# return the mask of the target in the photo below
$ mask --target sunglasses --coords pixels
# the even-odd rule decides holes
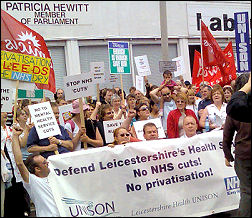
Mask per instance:
[[[109,115],[114,114],[114,111],[110,111],[112,112],[107,112],[106,115]]]
[[[166,93],[161,95],[166,96],[167,96],[171,94],[172,93]]]
[[[128,137],[131,135],[128,133],[123,134],[123,133],[119,135],[122,137],[127,136]]]
[[[176,101],[178,103],[186,103],[183,101],[178,101],[180,100]]]
[[[150,109],[148,107],[144,107],[139,110],[141,111],[145,111]]]

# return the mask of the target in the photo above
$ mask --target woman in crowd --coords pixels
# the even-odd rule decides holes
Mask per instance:
[[[71,111],[72,115],[72,119],[68,121],[65,125],[65,127],[69,135],[73,142],[73,150],[75,151],[79,150],[83,148],[83,143],[87,143],[88,148],[99,147],[103,146],[103,143],[101,135],[97,127],[84,115],[86,115],[85,110],[89,110],[89,106],[87,104],[83,103],[83,107],[85,124],[85,128],[81,125],[81,121],[79,103],[79,99],[74,101],[73,102],[72,104],[73,110]]]
[[[183,124],[183,120],[185,116],[189,116],[190,115],[194,117],[196,121],[198,126],[199,126],[199,123],[197,118],[193,110],[189,109],[186,108],[187,102],[187,97],[185,93],[180,92],[180,93],[177,94],[175,98],[175,102],[177,107],[177,109],[170,111],[170,112],[167,118],[167,132],[168,138],[178,138],[184,135]]]
[[[200,126],[200,127],[204,128],[205,127],[205,123],[206,117],[208,117],[210,130],[212,130],[219,127],[223,128],[225,122],[226,116],[226,109],[227,103],[224,102],[224,93],[222,87],[219,85],[214,85],[214,86],[211,92],[211,99],[213,103],[207,106],[206,107],[203,112],[199,122]]]
[[[122,101],[120,97],[116,94],[114,94],[111,99],[111,104],[113,108],[114,115],[113,119],[115,120],[124,119],[126,118],[126,109],[125,105],[122,104]]]
[[[195,92],[193,89],[189,89],[187,93],[187,97],[188,101],[186,108],[189,109],[193,110],[194,111],[196,116],[198,116],[198,105],[200,101],[200,99],[196,99]]]
[[[114,147],[116,145],[126,144],[126,143],[130,142],[130,133],[125,129],[127,128],[121,127],[115,129],[113,134],[114,138],[114,142],[110,144],[107,145],[110,147]]]
[[[150,111],[151,109],[150,114],[150,118],[152,119],[157,118],[161,118],[160,110],[159,109],[158,104],[157,104],[153,101],[151,99],[150,104]]]
[[[231,86],[227,85],[226,84],[223,88],[224,96],[224,102],[227,103],[229,102],[233,93],[233,88]]]

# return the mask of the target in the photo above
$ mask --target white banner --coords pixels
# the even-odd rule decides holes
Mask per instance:
[[[58,208],[61,216],[78,216],[82,217],[99,216],[134,217],[150,216],[154,217],[167,216],[204,216],[238,208],[239,200],[239,183],[233,167],[226,167],[222,147],[222,139],[223,131],[216,131],[197,135],[191,138],[179,139],[164,139],[152,141],[145,141],[126,144],[126,146],[118,145],[113,148],[107,147],[85,150],[50,156],[48,160],[50,169],[49,181]]]
[[[137,138],[141,140],[145,140],[143,134],[143,126],[147,123],[154,123],[156,126],[158,130],[158,134],[159,138],[165,138],[166,136],[164,132],[164,131],[161,120],[160,118],[156,118],[154,119],[150,119],[141,121],[137,121],[133,123],[137,136]]]
[[[71,76],[67,76],[63,77],[64,81],[64,88],[65,98],[66,100],[70,100],[82,97],[93,96],[97,95],[96,94],[96,90],[94,84],[94,75],[93,75],[90,73],[82,73],[80,74],[79,74]]]
[[[148,60],[147,55],[142,55],[144,56],[140,56],[134,57],[135,62],[139,77],[140,76],[146,76],[151,75],[151,72]]]
[[[121,126],[124,120],[111,120],[109,121],[103,121],[104,131],[106,143],[111,143],[115,140],[114,139],[113,133],[115,129]]]
[[[71,112],[73,109],[72,104],[66,104],[68,105],[63,105],[58,107],[59,111],[59,119],[60,125],[64,126],[67,120],[71,119],[72,117]]]
[[[35,127],[39,137],[39,139],[42,139],[61,134],[61,132],[57,123],[57,121],[52,110],[51,106],[49,102],[44,102],[42,103],[35,104],[31,105],[28,105],[29,110],[31,115],[31,118],[34,123]]]

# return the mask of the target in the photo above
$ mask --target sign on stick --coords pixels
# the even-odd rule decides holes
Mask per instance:
[[[122,125],[123,121],[124,120],[113,120],[109,121],[103,121],[104,130],[106,143],[112,143],[114,141],[114,137],[113,134],[114,130]]]
[[[142,55],[144,56],[140,56],[134,57],[136,66],[138,73],[139,76],[146,76],[151,75],[151,72],[148,60],[147,55]]]
[[[90,65],[90,71],[94,76],[94,82],[100,84],[100,83],[104,83],[105,79],[104,70],[104,62],[91,62]]]

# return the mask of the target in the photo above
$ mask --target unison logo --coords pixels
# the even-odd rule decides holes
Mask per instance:
[[[68,206],[69,212],[72,217],[76,217],[85,215],[90,216],[99,216],[103,217],[104,216],[108,216],[118,212],[115,211],[115,206],[114,201],[110,202],[111,203],[105,202],[106,203],[101,203],[93,204],[95,203],[91,201],[75,200],[77,199],[67,198],[63,197],[61,200]]]
[[[227,195],[230,195],[240,193],[240,182],[237,176],[232,176],[234,177],[230,177],[224,178],[225,188],[226,186]]]

